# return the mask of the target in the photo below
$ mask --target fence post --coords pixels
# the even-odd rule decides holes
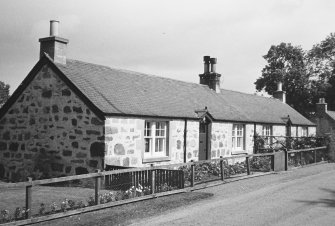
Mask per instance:
[[[95,176],[95,204],[98,205],[100,204],[99,193],[101,185],[101,176],[97,176],[96,178]],[[96,173],[100,173],[100,170],[98,169],[97,168]]]
[[[314,151],[314,162],[316,163],[317,162],[316,157],[316,148]]]
[[[27,219],[31,218],[31,214],[32,212],[31,208],[32,200],[32,186],[31,184],[26,186],[26,201],[25,210],[26,210],[25,214],[25,218]],[[32,178],[30,177],[28,177],[28,182],[32,182]]]
[[[155,171],[153,168],[151,171],[151,180],[152,194],[156,193],[155,192]],[[151,164],[151,167],[155,166],[153,165],[155,164]]]
[[[223,156],[220,156],[220,163],[221,177],[222,182],[224,179],[224,169]]]
[[[271,155],[271,168],[273,172],[275,169],[275,151],[273,155]]]
[[[195,167],[194,160],[191,160],[192,163],[191,168],[191,187],[194,187],[195,171]]]
[[[247,175],[250,175],[250,168],[249,157],[246,157],[246,163],[247,171]]]
[[[285,171],[289,170],[288,169],[288,149],[286,149],[284,150],[285,154]]]

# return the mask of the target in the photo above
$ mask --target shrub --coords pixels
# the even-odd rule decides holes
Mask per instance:
[[[212,179],[213,177],[217,177],[216,178],[221,176],[221,169],[220,162],[218,161],[216,162],[207,162],[195,165],[195,169],[194,170],[195,174],[194,176],[194,180],[199,182],[202,181],[206,181]],[[244,162],[239,162],[232,165],[227,165],[229,164],[224,163],[224,175],[225,177],[229,177],[232,175],[241,174],[246,172],[246,163]],[[191,167],[183,166],[178,169],[183,170],[184,174],[185,184],[185,186],[188,186],[192,179],[191,171]]]
[[[171,191],[177,189],[177,187],[173,187],[169,185],[166,183],[164,184],[159,186],[157,190],[157,192],[162,192]]]
[[[1,216],[2,220],[0,222],[3,223],[11,221],[11,216],[10,218],[9,211],[7,210],[2,210],[1,212]]]
[[[82,208],[86,207],[86,206],[83,201],[79,201],[77,205],[78,208]]]
[[[68,200],[68,205],[70,208],[71,209],[75,209],[75,205],[76,205],[75,201],[71,200]]]
[[[118,201],[123,199],[123,192],[121,191],[117,191],[115,194],[115,201]]]
[[[250,165],[251,169],[259,171],[266,172],[271,170],[271,157],[253,157],[250,161]]]
[[[39,213],[41,215],[45,215],[46,208],[44,203],[42,203],[40,204]]]
[[[61,202],[60,208],[62,212],[66,212],[68,204],[68,200],[66,198],[65,200]]]
[[[90,196],[87,201],[88,205],[88,206],[92,206],[95,205],[95,200],[93,196]]]
[[[109,192],[107,193],[106,193],[99,195],[100,202],[101,204],[110,202],[115,201],[115,196],[113,192]]]
[[[57,204],[54,202],[50,205],[51,213],[55,213],[57,209]]]

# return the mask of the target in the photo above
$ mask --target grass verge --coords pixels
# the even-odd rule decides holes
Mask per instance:
[[[155,216],[162,213],[175,208],[191,204],[204,199],[209,198],[214,195],[210,193],[194,192],[183,193],[174,195],[161,197],[153,199],[143,201],[110,208],[69,217],[50,221],[37,224],[35,225],[43,226],[50,225],[54,226],[73,225],[79,225],[83,226],[87,225],[127,225],[131,223],[136,221],[136,219],[141,219],[145,217]]]

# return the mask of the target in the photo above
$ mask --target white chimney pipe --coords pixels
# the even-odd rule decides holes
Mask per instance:
[[[277,91],[282,91],[282,82],[278,82],[277,85]]]
[[[50,23],[50,36],[58,36],[58,33],[59,21],[55,20],[51,20]]]

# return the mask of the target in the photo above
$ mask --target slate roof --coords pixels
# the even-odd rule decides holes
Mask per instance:
[[[327,111],[327,113],[334,121],[335,119],[335,111]]]
[[[276,99],[263,97],[227,90],[223,90],[218,94],[204,85],[180,81],[136,72],[111,68],[104,66],[82,62],[75,60],[67,59],[66,65],[56,63],[57,68],[99,109],[106,115],[127,115],[157,117],[188,118],[196,118],[195,110],[204,109],[205,105],[215,120],[224,121],[233,121],[266,123],[277,124],[284,124],[283,118],[289,115],[291,120],[294,125],[315,125],[300,114],[288,105],[283,103]]]

